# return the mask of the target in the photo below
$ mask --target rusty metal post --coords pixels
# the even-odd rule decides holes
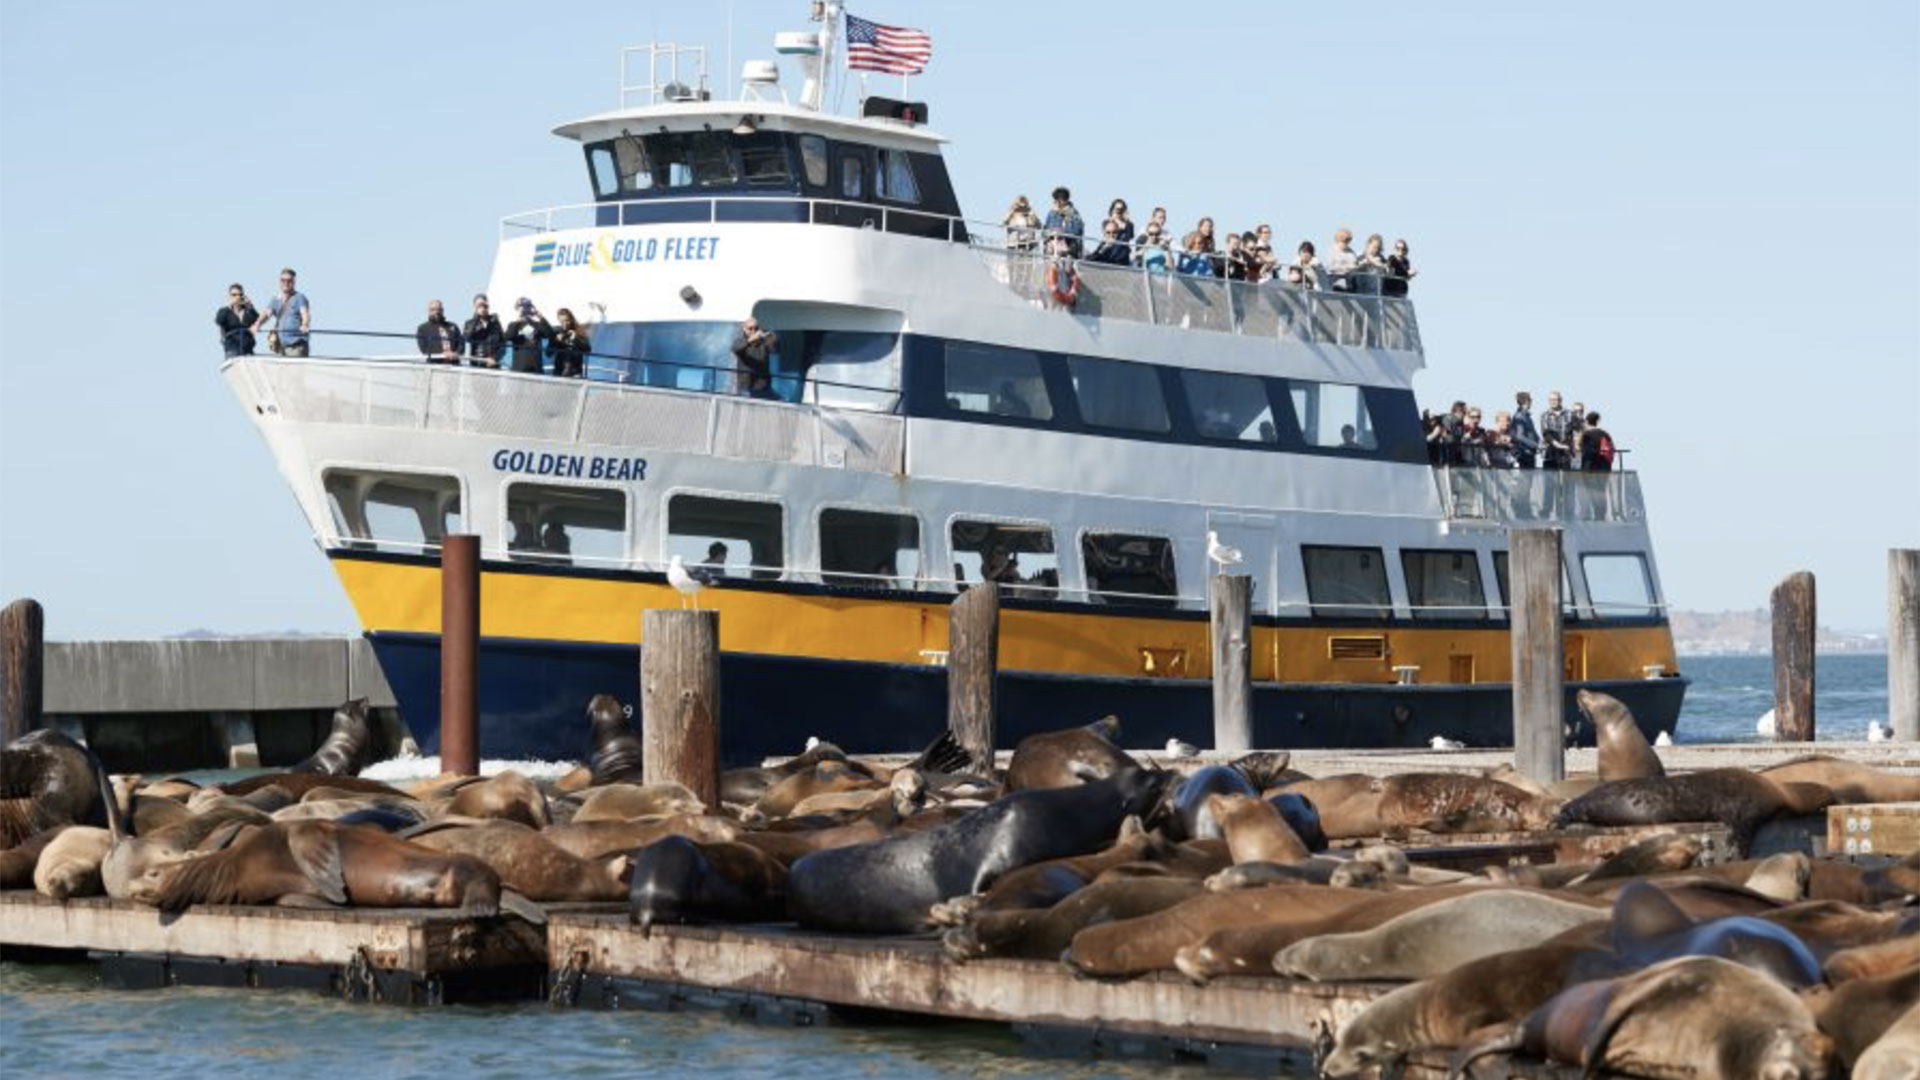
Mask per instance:
[[[643,612],[640,673],[643,781],[649,784],[671,782],[687,787],[710,808],[719,808],[721,695],[718,611],[655,609]]]
[[[440,748],[442,772],[460,775],[478,775],[480,758],[477,731],[477,658],[480,616],[479,536],[471,534],[445,535],[441,548],[442,620],[440,655]]]
[[[1565,657],[1562,602],[1562,535],[1558,529],[1512,529],[1509,534],[1511,597],[1512,704],[1516,769],[1539,783],[1552,783],[1565,778],[1565,708],[1564,699]]]
[[[1813,573],[1802,571],[1788,575],[1772,592],[1772,646],[1775,701],[1775,742],[1812,742],[1815,738],[1815,647],[1817,636],[1815,580]]]
[[[967,751],[976,770],[987,777],[993,774],[995,760],[1000,587],[996,582],[984,582],[971,586],[951,604],[947,663],[948,685],[948,728],[955,740]]]
[[[42,723],[43,701],[44,615],[40,603],[29,598],[13,601],[0,612],[0,678],[4,678],[4,701],[0,703],[0,743],[10,742],[39,727]]]

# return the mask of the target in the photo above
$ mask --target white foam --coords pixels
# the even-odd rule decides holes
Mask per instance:
[[[373,764],[359,774],[362,778],[385,782],[422,780],[440,776],[441,770],[439,755],[425,756],[402,756]],[[579,762],[529,759],[491,759],[480,762],[480,775],[489,776],[511,770],[536,780],[556,779],[577,767]]]

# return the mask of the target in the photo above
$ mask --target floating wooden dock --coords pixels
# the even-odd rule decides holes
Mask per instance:
[[[0,955],[83,954],[101,962],[108,985],[129,988],[194,985],[307,988],[363,1000],[418,1004],[539,996],[548,963],[544,929],[514,917],[476,919],[448,910],[199,906],[173,916],[144,905],[101,898],[74,899],[61,903],[25,890],[0,892]]]

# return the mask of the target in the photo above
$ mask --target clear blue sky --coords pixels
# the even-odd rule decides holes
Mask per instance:
[[[1560,389],[1598,409],[1644,475],[1662,572],[1675,605],[1705,610],[1761,606],[1778,577],[1800,567],[1818,573],[1823,623],[1883,627],[1885,550],[1920,538],[1920,3],[1678,3],[1052,4],[870,0],[860,16],[930,29],[937,55],[912,93],[929,101],[970,216],[998,217],[1011,195],[1068,183],[1089,213],[1122,194],[1139,210],[1163,202],[1180,228],[1205,213],[1236,229],[1269,220],[1282,241],[1327,240],[1338,225],[1408,237],[1421,275],[1415,290],[1431,367],[1416,384],[1424,404],[1506,404],[1515,388]],[[320,325],[410,329],[430,296],[462,300],[486,280],[500,214],[588,198],[578,147],[547,134],[553,124],[615,105],[617,46],[660,38],[709,43],[720,71],[727,12],[724,3],[336,3],[274,7],[229,4],[0,0],[0,595],[40,597],[56,638],[150,635],[203,628],[355,630],[351,613],[257,436],[218,378],[213,313],[231,279],[264,296],[279,265],[296,265]],[[804,28],[803,3],[737,0],[735,61],[765,55],[774,30]]]

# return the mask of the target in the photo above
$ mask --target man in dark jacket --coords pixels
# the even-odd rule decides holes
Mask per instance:
[[[474,315],[464,326],[463,331],[472,367],[498,368],[505,333],[497,316],[491,313],[488,300],[484,293],[474,297]]]
[[[432,363],[457,365],[463,342],[459,327],[445,317],[442,304],[438,299],[428,303],[428,319],[417,328],[416,340],[419,351]]]
[[[221,332],[224,353],[226,357],[253,355],[256,345],[256,340],[250,329],[258,321],[258,313],[246,296],[244,288],[238,282],[229,286],[228,304],[216,311],[216,324]]]
[[[505,335],[512,352],[512,370],[518,372],[541,373],[543,369],[544,346],[554,333],[547,319],[538,312],[530,299],[521,297],[516,304],[518,318],[507,326]]]
[[[1528,470],[1536,468],[1536,457],[1541,445],[1540,436],[1531,413],[1531,394],[1526,391],[1520,391],[1515,394],[1516,407],[1511,416],[1511,452],[1519,468]]]
[[[771,382],[771,357],[778,347],[777,335],[762,328],[755,318],[749,317],[734,338],[731,349],[737,363],[737,388],[741,393],[751,397],[769,399],[775,398]]]

